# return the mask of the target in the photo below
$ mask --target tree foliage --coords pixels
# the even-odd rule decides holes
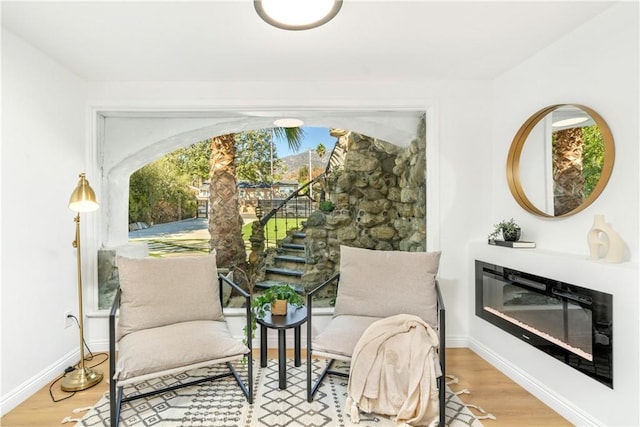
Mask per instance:
[[[172,163],[174,163],[178,171],[183,175],[189,176],[193,185],[198,186],[208,179],[209,175],[211,151],[211,147],[210,140],[205,140],[186,147],[180,148],[166,155]]]
[[[271,172],[272,165],[275,170],[280,164],[276,149],[273,145],[273,133],[271,129],[259,129],[261,130],[248,131],[235,134],[234,138],[237,150],[235,160],[237,177],[239,181],[247,181],[252,183],[271,182],[273,179]]]
[[[169,155],[146,165],[131,175],[129,185],[129,222],[163,223],[189,217],[194,217],[196,213],[197,203],[189,174],[182,172],[173,155]]]
[[[298,169],[298,173],[297,178],[298,183],[303,184],[307,182],[308,182],[309,174],[309,169],[307,165],[303,165]]]
[[[289,148],[294,151],[298,151],[300,147],[302,141],[305,135],[304,129],[300,127],[294,127],[288,128],[277,127],[268,129],[271,131],[274,138],[286,139]]]
[[[210,178],[212,155],[211,138],[176,150],[134,172],[130,177],[129,194],[129,222],[163,223],[196,216],[197,202],[194,189]],[[285,138],[292,149],[298,149],[304,135],[302,128],[269,128],[235,134],[236,155],[235,159],[237,178],[255,183],[260,182],[268,182],[273,179],[271,171],[272,148],[274,169],[280,166],[276,150],[272,145],[274,138]]]
[[[582,128],[583,146],[582,171],[584,178],[584,197],[587,198],[591,193],[599,181],[604,161],[604,143],[602,135],[597,125],[587,126]]]

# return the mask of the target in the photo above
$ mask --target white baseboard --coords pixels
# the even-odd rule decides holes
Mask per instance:
[[[66,368],[73,365],[79,361],[79,349],[69,353],[58,360],[39,373],[6,394],[2,396],[0,403],[0,416],[3,416],[41,389],[63,374]]]
[[[544,403],[576,426],[601,426],[606,424],[586,413],[551,390],[523,371],[519,369],[503,359],[497,354],[487,347],[472,338],[469,338],[469,348],[511,379]]]
[[[469,346],[469,337],[467,336],[446,336],[446,347],[449,348],[468,348]]]

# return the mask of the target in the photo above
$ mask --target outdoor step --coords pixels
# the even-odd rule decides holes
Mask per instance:
[[[306,256],[305,255],[305,250],[296,248],[288,248],[281,246],[278,249],[278,254],[283,255],[302,257]]]
[[[286,284],[290,286],[297,292],[303,294],[305,291],[305,287],[299,284],[283,281],[270,280],[266,280],[261,282],[256,283],[256,288],[261,289],[267,289],[273,286],[278,285]]]
[[[306,264],[306,258],[304,257],[293,255],[276,255],[275,258],[276,261],[280,261],[288,263]]]
[[[274,256],[274,262],[273,267],[280,268],[296,270],[305,270],[306,262],[306,258],[303,256],[299,256],[300,251],[295,251],[295,254],[282,254]]]
[[[265,271],[267,272],[265,273],[278,274],[283,276],[302,277],[303,273],[303,271],[299,270],[284,268],[271,267],[267,267]]]
[[[281,246],[281,248],[289,250],[300,250],[304,251],[305,250],[305,246],[304,244],[296,243],[282,243]]]
[[[266,272],[264,277],[265,281],[271,281],[281,283],[288,283],[294,285],[302,286],[302,277],[298,277],[294,276],[277,274]]]
[[[306,237],[306,233],[302,232],[296,232],[291,235],[293,242],[293,243],[298,244],[304,244],[305,239]]]

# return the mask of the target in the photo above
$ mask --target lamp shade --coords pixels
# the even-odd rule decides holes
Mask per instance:
[[[94,191],[89,184],[84,173],[79,174],[79,180],[77,186],[72,193],[69,201],[68,208],[76,212],[88,212],[96,210],[100,207]]]
[[[288,30],[302,30],[311,29],[322,25],[328,22],[335,17],[341,8],[343,0],[254,0],[254,7],[259,16],[266,22],[275,27]]]

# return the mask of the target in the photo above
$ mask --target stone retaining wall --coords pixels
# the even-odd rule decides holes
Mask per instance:
[[[426,142],[424,137],[415,140],[407,147],[401,147],[354,132],[338,130],[332,130],[331,135],[339,138],[338,142],[346,151],[343,167],[331,172],[322,186],[327,198],[335,204],[335,209],[329,213],[314,211],[308,219],[305,230],[307,236],[305,241],[307,269],[302,280],[308,290],[330,277],[339,269],[340,245],[379,250],[426,251],[426,187],[425,182],[426,160]],[[424,122],[418,131],[418,135],[425,135]]]

